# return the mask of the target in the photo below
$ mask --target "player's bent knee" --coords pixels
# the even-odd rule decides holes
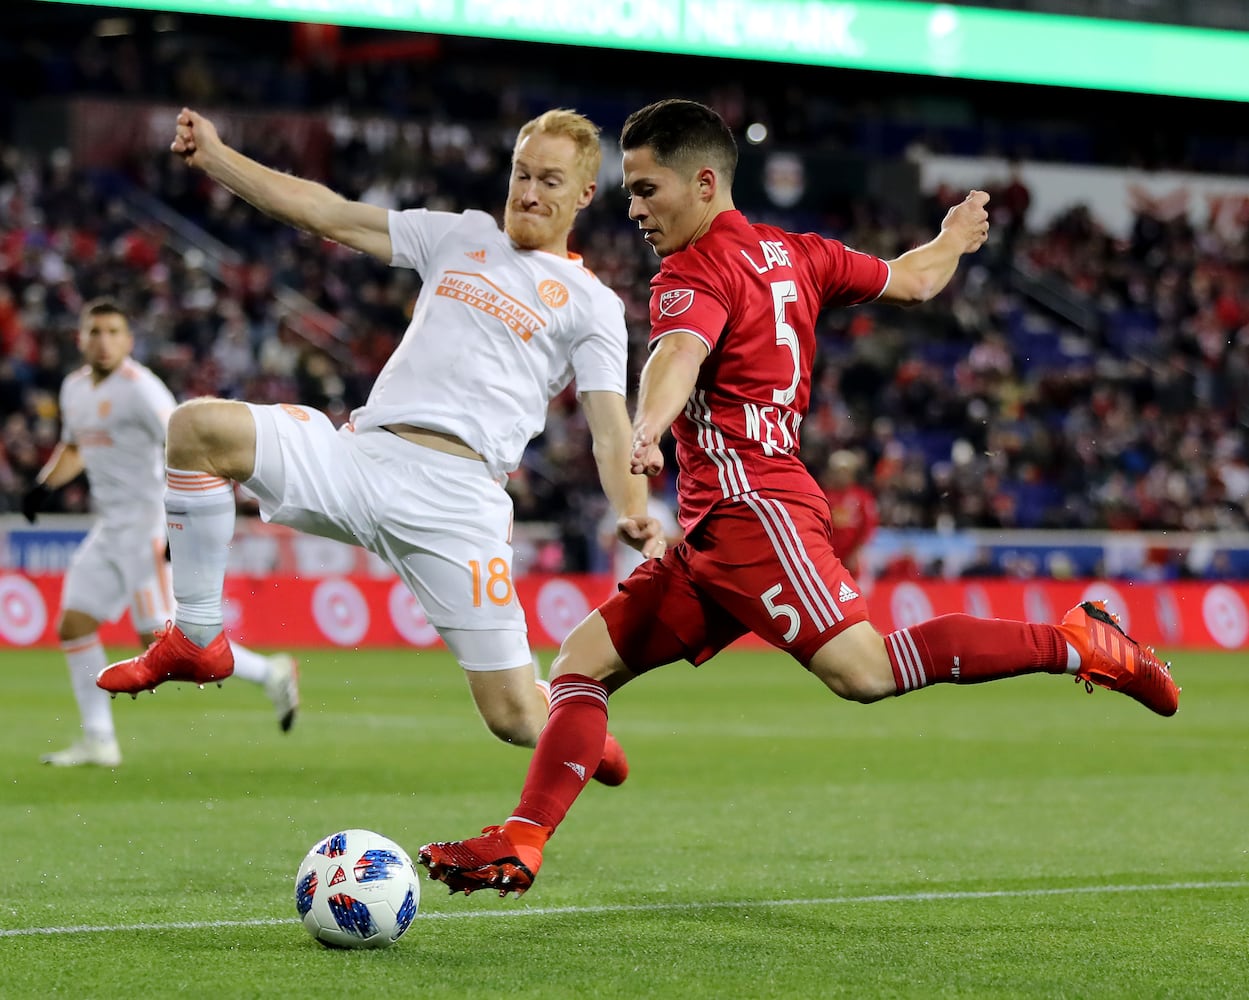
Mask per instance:
[[[851,668],[826,677],[820,677],[829,689],[842,698],[863,704],[868,704],[890,696],[895,693],[896,686],[891,676],[887,680],[881,677],[879,672],[868,669],[857,669]]]
[[[172,413],[168,424],[166,452],[167,464],[174,468],[206,471],[231,479],[242,479],[250,476],[255,456],[255,428],[253,418],[246,404],[209,397],[204,397],[181,403]]]
[[[545,713],[540,718],[531,712],[525,713],[506,714],[496,717],[485,717],[484,720],[490,732],[503,743],[530,748],[535,747],[545,721]]]
[[[893,695],[897,689],[882,637],[868,622],[862,622],[852,626],[821,648],[812,659],[808,667],[832,692],[845,699],[865,704],[874,702]]]
[[[478,712],[491,733],[503,742],[530,747],[535,746],[548,714],[547,701],[536,685],[532,662],[522,666],[500,669],[465,668],[465,677]],[[475,663],[473,657],[464,658],[465,651],[474,649],[473,639],[480,645],[486,633],[468,634],[452,631],[444,635],[452,648],[461,654],[461,663]],[[525,634],[519,633],[522,642]],[[526,644],[525,655],[529,656]]]
[[[99,625],[97,620],[84,612],[68,609],[62,613],[58,626],[58,638],[61,643],[71,642],[85,638],[97,632]]]

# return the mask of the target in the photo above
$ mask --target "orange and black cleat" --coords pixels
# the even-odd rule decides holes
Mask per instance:
[[[1120,626],[1117,616],[1107,611],[1105,601],[1086,601],[1069,610],[1059,627],[1065,638],[1080,653],[1081,663],[1075,679],[1084,682],[1088,691],[1095,685],[1126,694],[1161,716],[1173,716],[1177,710],[1180,690],[1171,676],[1169,663],[1161,663],[1151,647],[1141,645],[1127,635]]]
[[[430,879],[441,881],[448,886],[451,893],[462,892],[466,895],[481,889],[495,889],[501,898],[513,891],[518,898],[532,885],[542,861],[541,849],[514,845],[502,826],[488,826],[482,830],[482,835],[462,841],[425,844],[418,852],[418,862],[428,869]]]

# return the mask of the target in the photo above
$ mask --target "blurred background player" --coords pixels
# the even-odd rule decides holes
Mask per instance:
[[[864,548],[871,539],[879,523],[877,504],[872,492],[858,480],[862,462],[856,453],[847,449],[839,449],[829,457],[822,483],[824,494],[829,503],[833,550],[847,571],[861,582],[863,568],[861,557]]]
[[[166,425],[176,401],[158,377],[130,356],[135,342],[127,319],[115,302],[99,298],[83,305],[77,338],[85,364],[64,379],[60,392],[61,440],[22,503],[24,515],[32,524],[52,493],[85,472],[98,519],[72,559],[64,579],[58,630],[81,720],[81,737],[70,747],[41,756],[43,763],[62,766],[89,764],[114,767],[122,762],[108,697],[95,683],[107,660],[97,632],[101,621],[115,621],[128,606],[134,627],[144,645],[155,641],[173,613],[168,577],[162,467]],[[295,663],[284,654],[265,657],[237,645],[234,651],[239,677],[264,685],[284,731],[290,729],[298,703]]]
[[[98,681],[107,691],[144,691],[172,678],[207,682],[229,675],[232,668],[224,636],[221,592],[234,519],[231,479],[257,497],[263,519],[366,548],[380,556],[408,586],[463,669],[478,710],[492,732],[506,742],[532,747],[548,717],[547,691],[537,681],[524,618],[512,579],[512,504],[503,484],[546,419],[548,403],[574,378],[593,441],[599,477],[625,538],[651,556],[665,547],[646,515],[646,479],[630,474],[630,425],[625,405],[627,344],[622,302],[567,250],[575,217],[593,198],[601,155],[597,125],[570,110],[549,111],[521,127],[515,143],[502,232],[487,212],[394,211],[345,199],[325,186],[270,169],[224,144],[211,121],[186,108],[178,115],[172,151],[269,216],[419,274],[424,282],[405,336],[380,373],[366,404],[338,431],[323,413],[303,407],[201,399],[180,406],[171,419],[166,459],[173,581],[177,606],[173,628],[144,655],[106,668]],[[608,736],[591,768],[605,784],[619,784],[628,769],[621,749]]]
[[[941,682],[971,684],[1036,672],[1066,674],[1125,693],[1160,715],[1175,714],[1179,694],[1166,666],[1120,631],[1101,602],[1083,602],[1057,626],[947,614],[882,636],[872,625],[859,586],[833,552],[828,504],[799,455],[798,429],[808,410],[818,316],[824,309],[879,300],[903,306],[928,301],[949,283],[963,255],[979,250],[988,235],[987,194],[975,190],[946,214],[937,237],[887,262],[813,233],[797,234],[747,220],[734,206],[731,188],[738,148],[726,124],[712,108],[690,101],[666,99],[630,115],[620,136],[630,216],[663,264],[652,282],[650,356],[643,370],[633,429],[633,469],[657,476],[665,466],[659,440],[671,428],[676,437],[680,515],[686,541],[640,569],[565,639],[551,672],[552,713],[532,759],[518,805],[507,820],[466,841],[426,844],[417,855],[433,877],[466,894],[481,888],[524,893],[538,872],[546,842],[582,790],[606,730],[609,695],[642,673],[683,658],[698,666],[749,631],[790,654],[837,696],[866,704]]]

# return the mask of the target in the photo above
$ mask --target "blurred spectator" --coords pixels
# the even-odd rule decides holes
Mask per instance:
[[[841,449],[830,455],[821,484],[830,507],[834,550],[841,562],[856,580],[861,576],[861,555],[863,548],[873,535],[879,523],[879,516],[875,499],[870,491],[858,481],[863,461],[853,451]]]

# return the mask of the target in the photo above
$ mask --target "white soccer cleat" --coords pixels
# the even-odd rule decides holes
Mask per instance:
[[[298,677],[297,661],[286,654],[276,654],[267,658],[269,665],[268,673],[264,683],[265,691],[274,706],[280,727],[283,732],[289,731],[293,725],[299,704]]]
[[[85,735],[76,742],[65,749],[41,755],[40,759],[41,763],[62,767],[89,765],[114,768],[120,765],[122,760],[118,742],[114,739],[103,740]]]

